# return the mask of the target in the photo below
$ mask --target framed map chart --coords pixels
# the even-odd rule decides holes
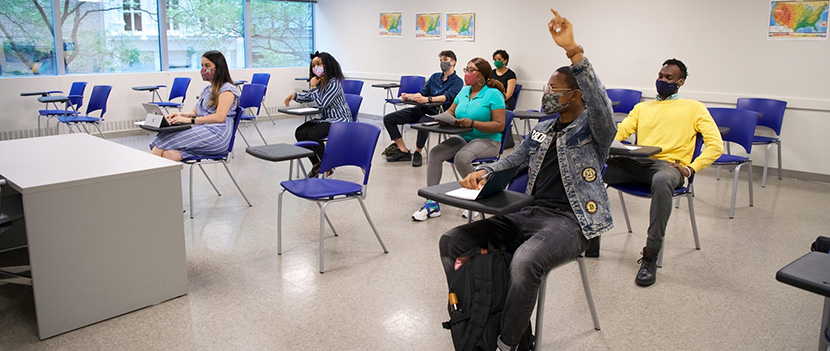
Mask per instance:
[[[401,28],[402,20],[402,12],[380,12],[379,15],[379,35],[383,37],[400,37],[402,34]]]
[[[446,40],[457,40],[474,41],[475,35],[475,14],[471,12],[466,13],[446,13]]]
[[[415,31],[415,37],[421,39],[441,39],[441,13],[417,13],[415,16],[415,22],[416,26]]]
[[[785,39],[789,38],[808,39],[827,39],[828,30],[827,26],[828,16],[828,7],[830,1],[825,0],[821,1],[772,1],[770,7],[768,39]]]

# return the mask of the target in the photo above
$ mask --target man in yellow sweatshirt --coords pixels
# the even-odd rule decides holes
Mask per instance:
[[[639,103],[619,125],[615,139],[623,141],[636,132],[637,144],[661,147],[663,151],[650,158],[615,157],[608,160],[604,180],[607,184],[638,183],[650,185],[652,194],[647,242],[642,252],[641,267],[637,274],[635,281],[638,286],[651,286],[656,280],[656,262],[671,212],[673,190],[683,185],[686,178],[712,164],[723,153],[723,143],[717,126],[705,106],[698,101],[678,98],[677,91],[686,81],[687,69],[684,63],[676,59],[665,60],[658,74],[656,85],[658,94],[655,100]],[[692,160],[697,132],[702,134],[705,147],[700,156]]]

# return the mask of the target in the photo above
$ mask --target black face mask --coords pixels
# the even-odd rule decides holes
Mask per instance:
[[[673,94],[678,88],[677,82],[673,83],[668,83],[662,80],[658,79],[656,82],[656,87],[658,95],[664,98],[669,96]]]

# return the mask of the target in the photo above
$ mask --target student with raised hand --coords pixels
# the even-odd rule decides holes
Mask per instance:
[[[398,126],[404,124],[433,121],[434,120],[426,115],[436,115],[438,111],[437,107],[414,106],[385,115],[383,119],[384,125],[393,142],[384,152],[388,162],[405,161],[411,161],[413,167],[420,167],[422,163],[422,150],[425,145],[429,132],[418,130],[415,153],[411,153],[405,144]],[[419,93],[413,94],[401,94],[401,101],[411,100],[422,104],[429,102],[442,102],[444,109],[448,108],[464,85],[463,80],[456,75],[455,68],[457,58],[453,51],[446,50],[439,53],[441,71],[431,75]]]
[[[215,155],[227,152],[232,135],[234,119],[240,93],[233,83],[224,55],[218,51],[207,51],[201,58],[201,78],[211,84],[203,89],[196,105],[193,110],[185,112],[174,112],[165,117],[170,124],[194,124],[192,128],[174,133],[162,133],[157,136],[150,145],[151,153],[174,161],[180,161],[185,158]]]
[[[491,78],[492,72],[489,62],[482,58],[474,58],[467,63],[464,80],[466,85],[455,98],[454,102],[445,113],[457,119],[455,123],[458,127],[473,128],[473,131],[448,138],[430,150],[427,172],[427,186],[440,184],[444,161],[454,158],[454,164],[462,178],[473,171],[472,161],[478,158],[498,156],[500,150],[502,135],[505,125],[505,111],[503,87],[499,82]],[[439,204],[429,199],[421,208],[412,215],[414,221],[423,221],[429,218],[440,216]]]
[[[502,315],[502,330],[498,340],[498,351],[516,350],[532,313],[543,274],[555,266],[573,259],[587,249],[589,239],[598,236],[612,227],[612,219],[605,187],[599,174],[606,159],[616,131],[613,121],[611,103],[591,64],[583,54],[583,48],[574,41],[572,23],[551,8],[554,18],[548,23],[549,31],[556,45],[562,48],[572,65],[558,68],[549,79],[542,100],[543,110],[548,114],[560,113],[558,118],[537,124],[525,142],[521,143],[513,153],[492,164],[480,166],[461,181],[462,186],[473,189],[482,187],[488,173],[518,167],[529,167],[527,193],[534,196],[535,204],[510,214],[492,217],[456,227],[443,235],[439,243],[441,260],[449,283],[455,269],[456,261],[462,254],[474,248],[487,247],[488,242],[495,245],[502,244],[514,255],[509,268],[510,278],[507,298]]]
[[[309,159],[313,166],[308,175],[310,178],[318,176],[321,161],[324,151],[324,144],[323,140],[329,133],[331,123],[348,122],[352,120],[351,112],[346,102],[341,82],[344,78],[340,65],[333,56],[325,52],[314,52],[309,69],[309,84],[310,90],[306,93],[293,93],[286,98],[284,102],[286,108],[292,100],[304,103],[311,103],[321,110],[318,116],[300,125],[295,131],[295,137],[297,141],[315,141],[318,145],[310,147],[315,153]]]
[[[711,164],[723,153],[723,142],[717,127],[707,108],[698,101],[678,98],[678,90],[687,81],[687,66],[677,58],[664,61],[656,81],[657,95],[655,100],[637,104],[620,124],[615,139],[623,141],[636,132],[639,144],[662,147],[662,151],[650,158],[615,157],[608,160],[604,181],[608,184],[637,183],[649,185],[652,193],[647,241],[640,260],[641,266],[634,281],[637,285],[646,287],[656,283],[657,260],[672,209],[672,197],[675,188],[683,185],[685,179]],[[697,132],[702,135],[705,147],[697,159],[692,160]],[[599,256],[599,240],[591,244],[592,256]]]
[[[505,89],[505,99],[506,109],[511,111],[515,109],[516,101],[514,94],[517,82],[516,73],[507,67],[509,60],[509,54],[504,50],[500,49],[493,52],[493,58],[495,68],[492,78],[502,83]]]

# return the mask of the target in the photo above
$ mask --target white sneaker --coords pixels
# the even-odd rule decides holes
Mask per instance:
[[[424,221],[429,218],[439,217],[441,215],[440,210],[438,203],[434,202],[425,202],[423,207],[417,211],[412,215],[412,219],[416,221]]]
[[[466,219],[467,218],[470,216],[470,211],[468,210],[463,210],[461,217]],[[475,218],[479,216],[479,212],[477,211],[473,211],[472,214],[472,218]]]

